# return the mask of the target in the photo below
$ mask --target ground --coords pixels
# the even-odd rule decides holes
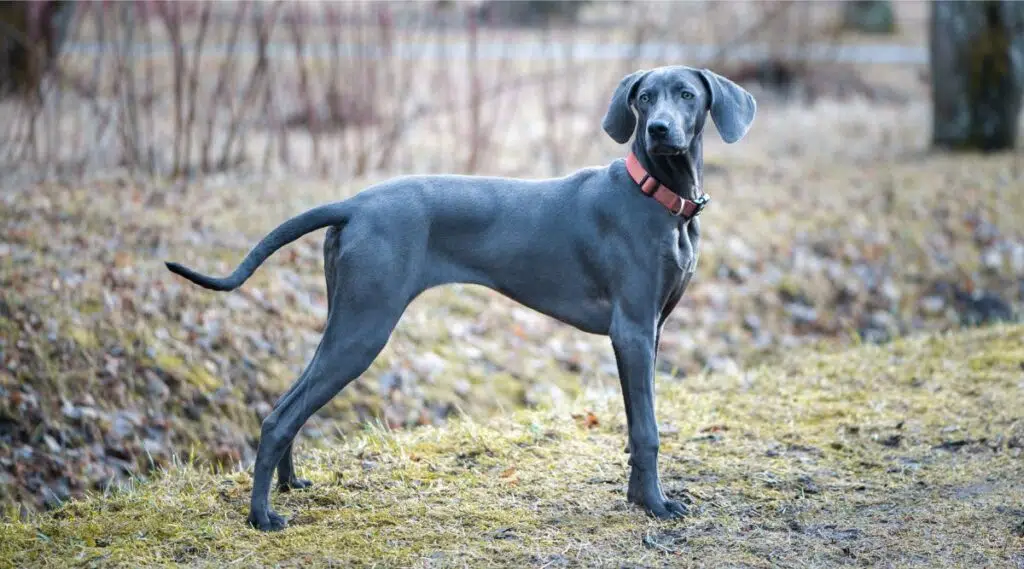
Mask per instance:
[[[280,543],[240,527],[260,421],[312,356],[326,313],[320,231],[275,253],[241,290],[224,294],[199,289],[165,270],[164,261],[174,260],[208,273],[225,274],[274,226],[309,207],[350,196],[386,178],[414,173],[463,171],[478,145],[466,143],[467,66],[436,61],[449,75],[446,89],[395,89],[397,100],[418,106],[417,97],[448,101],[404,129],[396,145],[380,144],[382,133],[359,125],[318,138],[298,128],[290,134],[292,159],[305,165],[321,140],[322,178],[261,167],[277,131],[256,126],[248,131],[250,162],[198,181],[165,180],[120,167],[119,151],[78,119],[81,101],[68,96],[64,139],[106,156],[92,167],[38,184],[36,166],[13,153],[0,185],[0,519],[11,522],[2,560],[22,566],[45,552],[51,565],[133,563],[126,539],[137,540],[141,563],[175,559],[198,565],[319,562],[382,559],[385,565],[475,566],[497,558],[510,565],[887,565],[1021,565],[1011,469],[1019,463],[1019,417],[1011,415],[1020,331],[1003,326],[934,340],[888,343],[909,334],[949,333],[1018,319],[1024,302],[1024,161],[1021,154],[942,154],[928,150],[931,114],[926,66],[821,64],[790,86],[797,98],[755,82],[749,70],[717,64],[758,96],[758,115],[748,137],[730,146],[706,130],[705,189],[714,200],[704,212],[698,276],[665,327],[658,367],[668,489],[693,501],[693,516],[681,525],[657,525],[623,503],[626,470],[616,367],[607,338],[583,334],[477,286],[431,289],[410,305],[385,350],[366,373],[311,419],[297,442],[302,467],[321,489],[274,498],[294,524]],[[624,73],[664,61],[580,61],[554,66],[545,60],[484,67],[483,87],[496,89],[508,77],[558,77],[558,82],[531,81],[482,107],[487,144],[473,172],[535,178],[611,162],[626,151],[599,131],[610,88]],[[701,18],[687,18],[684,34],[694,41],[720,41],[745,28],[730,17],[712,30]],[[898,42],[921,46],[926,4],[903,2],[917,14]],[[286,58],[275,63],[275,90],[296,92],[294,66]],[[168,134],[174,114],[156,106],[154,133]],[[409,78],[438,71],[427,64],[409,67]],[[6,101],[0,115],[18,118],[21,108]],[[668,24],[658,37],[675,41],[681,30]],[[889,361],[901,348],[922,360]],[[92,60],[77,56],[67,63],[93,69]],[[212,71],[199,89],[215,88]],[[187,521],[186,507],[204,516]],[[104,81],[124,86],[111,71]]]
[[[222,177],[189,187],[112,176],[15,188],[0,197],[0,422],[0,503],[11,517],[121,482],[194,452],[197,461],[229,467],[252,460],[260,421],[313,355],[325,313],[321,230],[273,255],[241,290],[224,294],[202,290],[166,271],[164,261],[175,260],[209,273],[226,274],[271,227],[309,207],[354,194],[398,171],[339,182]],[[926,152],[928,104],[920,100],[899,103],[825,99],[810,105],[783,102],[763,93],[754,130],[739,144],[727,145],[708,132],[706,187],[714,202],[702,213],[703,235],[697,278],[666,325],[658,369],[667,376],[691,377],[706,370],[731,371],[764,361],[802,344],[830,351],[862,341],[880,343],[907,333],[948,330],[1018,317],[1024,298],[1024,196],[1019,152],[984,156]],[[450,416],[466,415],[480,421],[498,412],[565,400],[618,385],[608,339],[584,334],[522,307],[482,287],[452,286],[427,291],[408,308],[386,349],[367,373],[316,415],[303,432],[299,447],[326,446],[368,423],[398,428],[443,424]],[[606,163],[624,151],[602,136],[583,165]]]
[[[213,472],[183,463],[124,490],[94,495],[24,521],[0,525],[0,565],[12,567],[144,567],[178,563],[199,567],[807,567],[1024,567],[1024,414],[1024,326],[998,325],[968,332],[923,335],[827,355],[799,349],[773,365],[659,383],[657,404],[662,433],[661,467],[667,495],[688,502],[691,515],[677,522],[656,522],[625,502],[624,417],[615,393],[590,396],[537,410],[513,412],[484,422],[459,419],[446,426],[395,432],[376,430],[360,433],[333,449],[301,454],[298,468],[316,484],[312,490],[272,495],[278,510],[292,520],[282,533],[264,534],[244,526],[251,479],[247,471]]]

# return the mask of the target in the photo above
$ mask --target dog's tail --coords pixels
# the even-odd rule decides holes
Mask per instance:
[[[167,261],[166,265],[169,270],[205,288],[220,291],[229,291],[238,288],[254,273],[259,266],[277,250],[308,233],[328,226],[342,224],[347,218],[350,209],[341,201],[316,207],[286,221],[265,236],[248,254],[230,276],[223,278],[212,277],[201,274],[177,263]]]

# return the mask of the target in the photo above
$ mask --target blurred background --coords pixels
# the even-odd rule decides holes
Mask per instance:
[[[173,259],[213,274],[230,271],[253,243],[281,221],[317,204],[345,198],[394,175],[453,172],[531,177],[559,176],[621,157],[625,151],[601,131],[599,122],[619,78],[636,69],[675,63],[710,68],[743,85],[757,97],[760,110],[748,137],[725,146],[711,127],[705,136],[706,190],[715,200],[705,212],[698,277],[666,326],[659,363],[659,381],[706,381],[705,372],[736,373],[798,347],[818,350],[1018,319],[1024,295],[1024,181],[1017,141],[1024,68],[1024,2],[633,1],[202,2],[158,1],[0,2],[0,488],[0,503],[11,516],[50,506],[86,491],[100,491],[179,461],[229,469],[250,464],[261,420],[313,354],[326,312],[320,233],[306,237],[274,256],[241,290],[226,295],[206,292],[168,274],[161,263]],[[582,396],[618,398],[614,359],[606,339],[577,332],[478,286],[451,286],[428,291],[411,305],[385,351],[366,374],[309,421],[299,446],[325,444],[357,428],[414,428],[464,414],[478,419],[513,408],[559,404]]]

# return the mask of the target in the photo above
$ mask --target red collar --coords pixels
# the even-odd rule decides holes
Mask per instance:
[[[674,216],[682,216],[688,220],[698,215],[710,200],[708,194],[703,194],[695,201],[683,198],[651,176],[639,162],[634,153],[630,152],[626,158],[626,167],[631,177],[638,185],[643,194],[653,198],[670,211]]]

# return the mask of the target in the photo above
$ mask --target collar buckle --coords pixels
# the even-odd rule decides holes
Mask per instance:
[[[711,200],[710,196],[707,194],[703,194],[693,202],[696,206],[695,211],[688,217],[691,219],[699,215],[703,211],[706,206]]]
[[[695,200],[689,200],[682,198],[679,199],[679,210],[671,213],[677,217],[681,217],[687,221],[691,220],[699,215],[710,201],[710,198],[708,194],[704,194]],[[688,215],[685,214],[688,205],[692,205],[692,212]]]

